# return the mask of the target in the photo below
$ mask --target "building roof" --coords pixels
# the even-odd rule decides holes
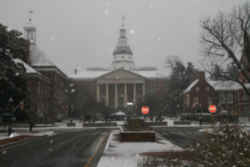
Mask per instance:
[[[135,70],[137,71],[133,71],[133,72],[138,74],[146,78],[165,78],[167,77],[167,73],[163,72],[165,71],[157,70]]]
[[[105,74],[111,72],[107,70],[84,70],[76,74],[71,75],[70,78],[75,79],[95,79]]]
[[[213,87],[215,90],[220,91],[218,90],[223,91],[238,90],[242,88],[242,87],[239,83],[232,81],[208,81],[209,85]]]
[[[94,69],[96,70],[91,70],[91,68],[86,69],[76,74],[71,75],[70,77],[73,79],[95,79],[105,74],[112,72],[112,70],[100,69],[101,70]],[[149,78],[147,79],[154,78],[166,78],[167,76],[167,72],[159,70],[154,69],[152,70],[141,70],[129,71],[131,72],[139,75],[145,78]],[[114,69],[113,71],[115,71]]]
[[[42,50],[40,50],[38,46],[34,44],[30,46],[30,58],[32,66],[56,66],[46,55]]]
[[[19,63],[23,65],[26,71],[26,73],[31,74],[41,74],[38,72],[33,68],[26,63],[22,60],[18,58],[14,58],[16,59],[13,59],[15,63]]]
[[[231,91],[238,90],[242,89],[242,85],[241,85],[238,83],[234,81],[214,81],[210,80],[206,82],[208,83],[208,84],[216,90],[214,91]],[[184,91],[184,94],[189,92],[199,81],[199,79],[197,79],[191,83]],[[247,83],[245,84],[246,88],[250,89],[250,83]]]
[[[199,79],[197,79],[191,83],[184,91],[183,94],[184,92],[184,94],[189,92],[199,81]]]
[[[113,53],[113,55],[125,54],[132,55],[133,54],[131,49],[128,45],[124,46],[122,46],[118,45],[115,49]]]
[[[132,55],[133,55],[132,51],[129,45],[128,44],[126,33],[126,29],[123,25],[120,29],[120,35],[118,41],[118,42],[115,49],[114,48],[113,55],[125,54]]]

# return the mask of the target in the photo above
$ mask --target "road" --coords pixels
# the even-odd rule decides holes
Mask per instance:
[[[3,167],[92,167],[96,166],[103,151],[105,144],[109,131],[101,129],[95,129],[91,130],[78,130],[67,132],[60,131],[57,135],[51,136],[35,137],[31,138],[12,146],[6,148],[1,150],[0,155],[0,166]]]
[[[195,141],[200,140],[205,140],[205,136],[204,133],[199,132],[199,129],[201,128],[195,127],[167,127],[163,128],[156,128],[155,130],[159,133],[164,137],[172,142],[172,143],[177,145],[183,148],[185,148],[193,144]]]

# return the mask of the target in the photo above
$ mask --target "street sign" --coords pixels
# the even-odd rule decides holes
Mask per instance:
[[[147,115],[148,114],[150,110],[148,106],[142,106],[141,109],[141,111],[143,115]]]
[[[209,108],[209,112],[212,113],[216,113],[216,106],[214,105],[210,105]]]

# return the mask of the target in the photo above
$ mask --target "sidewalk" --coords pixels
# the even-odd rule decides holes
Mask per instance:
[[[145,152],[156,152],[177,151],[182,151],[183,149],[175,145],[161,137],[158,133],[157,136],[157,141],[155,142],[120,142],[119,139],[119,130],[115,130],[110,135],[103,154],[97,166],[100,167],[118,167],[116,166],[123,167],[136,167],[138,163],[140,163],[141,158],[140,154],[144,153]]]

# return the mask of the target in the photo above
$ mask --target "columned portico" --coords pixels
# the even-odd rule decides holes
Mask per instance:
[[[96,86],[97,90],[96,93],[97,91],[97,102],[100,102],[100,85],[98,85]]]
[[[97,101],[100,101],[100,97],[104,97],[103,99],[104,104],[111,107],[115,108],[124,107],[127,102],[132,102],[136,103],[139,99],[141,100],[145,95],[145,79],[139,75],[129,71],[121,69],[118,70],[114,71],[113,71],[104,75],[97,79],[96,84],[96,97]],[[104,89],[104,91],[100,91],[101,84]]]
[[[111,102],[110,101],[112,94],[114,94],[113,102],[114,106],[112,107],[117,108],[123,106],[128,102],[132,102],[136,103],[137,101],[136,97],[144,96],[145,94],[145,89],[144,91],[145,84],[143,83],[132,83],[134,84],[128,83],[119,83],[123,88],[123,90],[118,90],[118,83],[105,83],[105,94],[102,94],[101,90],[100,92],[100,84],[97,84],[96,87],[97,97],[97,101],[100,102],[100,97],[105,97],[105,101],[104,102],[106,106],[110,106]],[[128,94],[128,84],[132,85],[133,86],[132,89],[133,91],[132,96]],[[110,92],[112,91],[109,89],[109,86],[113,86],[114,88],[114,92]],[[120,103],[119,98],[122,98],[122,103]],[[133,99],[132,101],[128,101],[128,99]],[[139,89],[136,88],[138,87]],[[124,93],[119,93],[122,92]]]
[[[107,84],[105,85],[106,91],[106,96],[105,103],[107,107],[109,104],[109,85]]]
[[[128,101],[128,95],[127,88],[127,84],[125,82],[124,87],[124,103],[125,105]]]
[[[136,84],[133,84],[133,102],[136,102]]]
[[[118,88],[117,84],[113,85],[115,86],[115,96],[114,101],[115,99],[114,105],[115,103],[114,107],[117,108],[118,106],[118,93],[117,86]]]

